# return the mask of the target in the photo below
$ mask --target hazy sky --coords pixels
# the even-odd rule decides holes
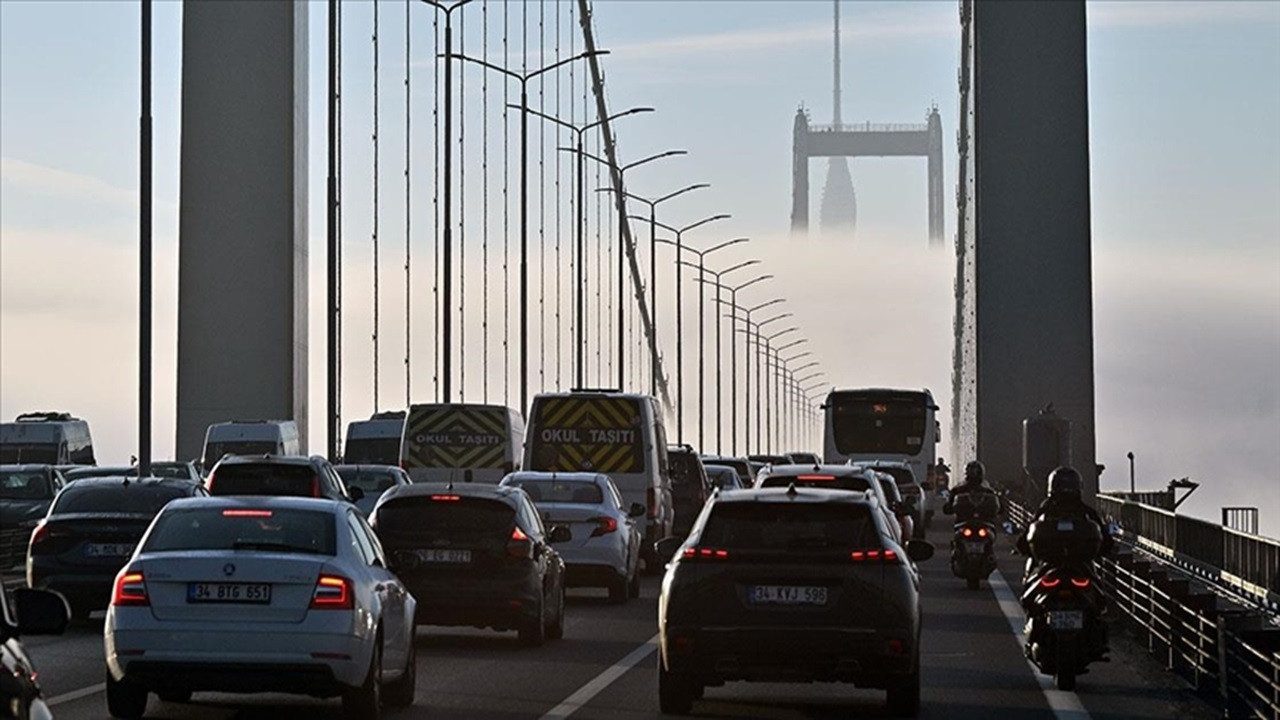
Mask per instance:
[[[1280,484],[1272,452],[1280,443],[1280,3],[1099,2],[1088,4],[1099,461],[1108,465],[1103,487],[1127,485],[1125,451],[1138,455],[1138,484],[1151,489],[1183,475],[1205,483],[1187,507],[1211,516],[1223,505],[1262,505],[1264,530],[1280,535],[1280,501],[1256,489]],[[665,207],[661,219],[678,225],[721,211],[734,217],[688,235],[696,247],[743,235],[754,242],[716,256],[715,267],[755,257],[776,279],[744,293],[744,303],[785,294],[793,321],[834,384],[928,386],[949,404],[954,208],[947,208],[948,250],[927,254],[924,159],[860,159],[852,164],[860,221],[857,240],[789,238],[791,123],[801,104],[821,123],[831,117],[831,4],[827,2],[676,2],[597,0],[595,15],[612,110],[647,104],[658,112],[617,122],[623,161],[678,147],[691,153],[633,171],[628,185],[652,196],[698,181],[713,185]],[[137,7],[136,3],[0,2],[0,417],[35,409],[69,409],[91,420],[103,461],[125,461],[136,444]],[[849,122],[919,122],[936,102],[945,128],[947,197],[955,184],[956,71],[959,48],[957,2],[844,3],[844,118]],[[468,69],[461,166],[465,168],[466,386],[470,397],[503,400],[502,85]],[[371,413],[371,4],[344,3],[346,304],[344,418]],[[172,453],[176,346],[176,260],[180,3],[155,5],[156,249],[156,448]],[[403,406],[404,2],[380,4],[382,129],[382,408]],[[411,55],[414,296],[412,399],[432,398],[433,98],[432,20],[425,7],[413,2]],[[561,202],[555,202],[556,136],[535,129],[535,168],[547,181],[542,213],[535,212],[535,285],[548,299],[536,308],[534,387],[569,383],[568,259],[572,166],[560,160]],[[323,448],[323,253],[324,5],[315,4],[311,16],[312,216],[311,449]],[[582,50],[570,4],[529,2],[530,67],[553,60],[557,19],[562,56]],[[483,54],[481,23],[488,21],[488,58],[502,61],[502,5],[479,0],[465,11],[465,52]],[[581,71],[560,76],[559,111],[582,121]],[[521,2],[510,3],[508,62],[520,63]],[[659,279],[659,307],[668,326],[674,313],[668,269]],[[531,93],[546,111],[557,110],[555,80]],[[692,334],[686,343],[686,394],[694,393]],[[823,169],[812,163],[815,219]],[[554,268],[561,268],[561,319],[556,316]],[[674,363],[672,329],[663,328],[664,356]],[[481,160],[489,143],[488,212]],[[540,7],[546,54],[538,51]],[[481,311],[487,278],[490,307]]]

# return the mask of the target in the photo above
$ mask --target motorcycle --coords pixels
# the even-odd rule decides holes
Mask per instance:
[[[951,567],[953,574],[966,580],[968,589],[975,590],[979,588],[981,580],[989,576],[996,567],[996,560],[994,547],[995,527],[992,523],[981,520],[972,519],[956,523],[951,560]]]
[[[1064,691],[1074,690],[1077,675],[1087,672],[1087,665],[1094,661],[1106,661],[1106,631],[1101,619],[1103,599],[1087,566],[1051,565],[1042,568],[1029,579],[1021,599],[1026,615],[1024,652],[1042,673],[1053,676],[1057,688]]]

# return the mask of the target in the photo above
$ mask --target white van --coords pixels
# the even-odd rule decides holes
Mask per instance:
[[[529,441],[526,446],[524,469],[532,471],[577,472],[596,472],[608,475],[622,494],[625,506],[638,502],[646,507],[646,529],[643,550],[647,571],[656,572],[661,566],[653,547],[658,540],[671,535],[674,510],[663,416],[653,396],[602,390],[536,394],[532,402]]]
[[[225,455],[260,455],[264,454],[283,455],[301,455],[297,424],[291,420],[252,420],[248,421],[231,421],[213,424],[208,427],[202,456],[204,469],[209,470]]]
[[[406,415],[405,411],[387,411],[373,414],[369,420],[353,421],[348,425],[342,456],[343,463],[353,465],[398,465],[400,458],[400,450]]]
[[[13,423],[0,423],[0,464],[96,465],[94,451],[88,423],[65,412],[35,412],[18,415]]]
[[[450,481],[461,482],[471,481],[497,485],[508,473],[520,470],[520,462],[524,448],[525,426],[523,417],[513,409],[498,405],[454,403],[412,404],[404,423],[399,454],[400,464],[414,482]]]

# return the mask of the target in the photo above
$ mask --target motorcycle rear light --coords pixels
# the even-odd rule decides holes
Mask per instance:
[[[596,537],[605,535],[617,531],[618,524],[615,518],[605,516],[597,519],[598,524],[591,533],[591,537]]]
[[[1055,577],[1045,577],[1040,580],[1040,585],[1045,588],[1053,588],[1058,586],[1061,582],[1061,578]]]
[[[118,576],[115,583],[112,600],[112,606],[148,606],[149,602],[144,581],[143,573],[126,573]]]
[[[962,535],[967,538],[973,536],[973,529],[966,527],[962,531]]]
[[[351,580],[342,576],[323,574],[318,578],[310,605],[310,609],[329,609],[348,610],[354,608],[354,600],[353,585]]]
[[[1074,586],[1078,588],[1086,588],[1090,586],[1091,582],[1089,578],[1072,578],[1070,583]]]
[[[979,537],[983,538],[987,537],[988,533],[986,527],[977,529],[977,533]]]
[[[459,502],[462,498],[457,495],[432,495],[430,497],[432,501],[443,502]]]
[[[267,518],[272,517],[273,513],[271,510],[235,509],[224,509],[221,516],[228,517],[246,517]]]
[[[727,549],[689,547],[684,549],[682,556],[686,559],[715,560],[727,559],[729,555]]]

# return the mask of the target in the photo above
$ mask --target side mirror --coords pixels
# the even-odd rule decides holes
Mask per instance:
[[[366,496],[363,489],[357,486],[349,486],[347,490],[348,495],[354,503],[355,502],[361,500]]]
[[[561,525],[556,525],[549,530],[548,539],[549,543],[556,544],[566,542],[572,540],[572,534],[569,527]]]
[[[920,562],[926,561],[933,557],[935,550],[934,546],[929,542],[921,540],[909,540],[907,543],[907,554],[913,561]]]
[[[675,555],[684,542],[683,538],[675,537],[667,537],[660,540],[655,543],[655,553],[662,562],[669,562]]]
[[[628,516],[632,518],[637,518],[642,517],[646,514],[647,510],[646,506],[637,502],[635,502],[630,505],[628,512]]]
[[[60,595],[50,591],[25,588],[16,588],[13,592],[15,614],[19,634],[28,635],[59,635],[63,633],[68,624],[70,613],[65,599]]]

